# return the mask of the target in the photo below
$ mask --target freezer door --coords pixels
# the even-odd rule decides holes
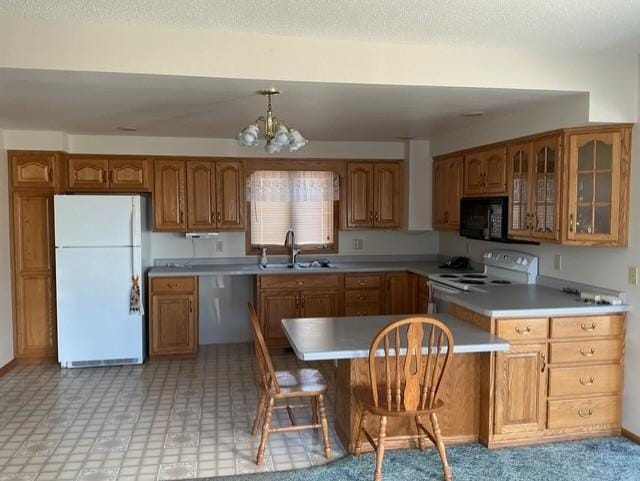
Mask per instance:
[[[140,248],[56,248],[56,272],[59,360],[63,367],[75,367],[72,363],[84,363],[90,361],[107,361],[104,363],[126,364],[143,362],[143,316],[129,314],[129,297],[132,277],[131,252],[134,254],[135,274],[141,275]]]
[[[91,247],[140,245],[141,233],[140,196],[116,195],[60,195],[54,197],[55,229],[56,247]]]

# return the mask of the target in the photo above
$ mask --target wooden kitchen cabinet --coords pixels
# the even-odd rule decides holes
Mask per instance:
[[[203,230],[204,231],[210,231],[215,230],[216,226],[215,172],[215,163],[210,161],[190,160],[186,162],[187,220],[187,229],[191,231]]]
[[[464,172],[463,195],[468,196],[497,195],[506,195],[506,154],[504,145],[484,150],[473,151],[464,155]]]
[[[57,351],[56,299],[55,288],[55,269],[53,207],[53,193],[36,191],[14,191],[12,195],[12,226],[14,321],[15,332],[14,343],[16,360],[34,360],[55,359]]]
[[[391,229],[400,228],[402,221],[403,194],[402,189],[402,163],[386,161],[380,162],[347,162],[347,199],[346,216],[347,228],[374,228]]]
[[[560,194],[561,177],[560,135],[553,135],[508,145],[508,154],[509,214],[510,214],[509,231],[509,237],[525,240],[544,240],[555,241],[559,240]]]
[[[36,189],[55,190],[56,184],[57,172],[61,163],[60,158],[60,154],[56,152],[30,151],[9,151],[10,166],[11,172],[11,187],[14,189]]]
[[[198,350],[198,285],[197,278],[151,278],[151,285],[150,342],[150,358],[194,356]]]
[[[187,222],[185,217],[186,197],[186,163],[182,160],[176,160],[156,159],[154,164],[154,182],[153,203],[154,209],[155,230],[160,231],[186,232]]]
[[[463,160],[462,156],[455,156],[435,159],[433,165],[433,225],[436,230],[447,230],[458,231],[460,224],[460,201],[462,197],[463,164]]]
[[[623,246],[627,246],[629,216],[630,164],[631,130],[628,126],[581,131],[571,131],[566,135],[567,155],[567,194],[566,217],[564,225],[563,240],[567,244]]]
[[[418,276],[417,281],[418,286],[417,295],[417,313],[422,314],[428,314],[429,312],[430,288],[429,281],[427,277]]]
[[[384,274],[346,274],[344,280],[344,316],[350,316],[382,315],[385,309],[384,302]]]
[[[412,314],[416,313],[417,305],[417,275],[409,273],[391,273],[386,275],[386,282],[387,286],[386,293],[386,314],[392,315],[395,314]]]
[[[281,320],[287,318],[310,317],[333,317],[342,315],[342,276],[338,274],[311,274],[309,275],[268,275],[258,276],[257,283],[257,293],[258,311],[265,340],[270,348],[277,349],[283,349],[290,346],[282,328]]]
[[[107,193],[112,192],[135,193],[149,192],[151,188],[151,174],[150,159],[134,156],[116,156],[69,154],[67,162],[67,192],[102,192]]]
[[[245,206],[244,171],[242,162],[234,161],[217,161],[215,165],[216,181],[215,185],[216,211],[216,222],[218,230],[243,230],[245,226],[244,218]]]
[[[513,344],[509,352],[496,353],[495,400],[495,434],[542,432],[545,428],[546,416],[547,377],[547,343],[537,344]]]
[[[83,156],[69,156],[68,161],[68,168],[67,189],[70,191],[104,191],[108,190],[108,159],[103,157]]]

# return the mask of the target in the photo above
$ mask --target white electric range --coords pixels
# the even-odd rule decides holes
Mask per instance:
[[[538,274],[538,257],[530,254],[517,251],[497,249],[486,251],[483,256],[484,271],[478,272],[434,274],[429,276],[433,290],[450,294],[457,294],[467,292],[482,292],[486,286],[502,286],[516,284],[535,284]]]

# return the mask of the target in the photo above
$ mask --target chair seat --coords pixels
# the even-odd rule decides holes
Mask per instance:
[[[379,406],[375,407],[372,395],[372,391],[370,386],[362,385],[353,387],[353,392],[356,399],[359,402],[370,412],[377,415],[392,417],[412,417],[430,414],[439,410],[444,406],[443,400],[437,399],[433,406],[427,409],[419,409],[415,411],[407,411],[402,408],[398,411],[396,408],[395,396],[392,400],[392,405],[393,409],[388,409],[386,398],[386,391],[384,387],[378,387],[378,402]],[[403,399],[401,399],[400,406],[403,407]]]
[[[275,374],[281,391],[278,395],[272,387],[271,394],[277,397],[288,397],[315,396],[327,392],[327,382],[321,373],[315,369],[301,369],[292,371],[276,371]]]

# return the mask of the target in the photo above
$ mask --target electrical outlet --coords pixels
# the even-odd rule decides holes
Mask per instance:
[[[638,286],[638,267],[636,266],[631,266],[629,267],[628,276],[628,281],[630,285]]]
[[[361,239],[354,239],[353,242],[353,249],[362,249],[363,247],[363,240]]]
[[[222,240],[217,240],[216,243],[216,252],[221,253],[219,252],[223,252],[224,244]]]
[[[556,254],[554,258],[554,269],[560,271],[562,268],[562,257],[560,254]]]

